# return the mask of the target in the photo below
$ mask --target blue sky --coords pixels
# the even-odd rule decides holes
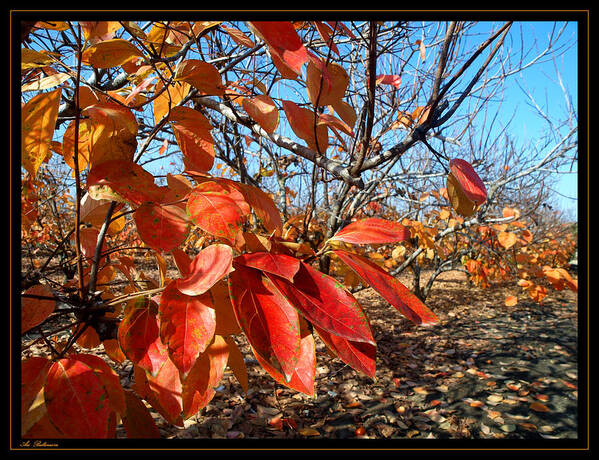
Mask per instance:
[[[525,49],[536,44],[538,52],[542,51],[551,33],[565,27],[561,40],[568,41],[576,45],[564,51],[554,61],[550,58],[510,78],[507,82],[502,105],[506,119],[514,115],[509,132],[523,143],[534,139],[546,133],[547,125],[537,113],[525,91],[530,92],[539,106],[545,113],[565,117],[566,105],[564,93],[556,76],[556,69],[559,73],[564,87],[569,96],[574,112],[578,114],[578,25],[574,23],[535,22],[515,22],[511,29],[506,44],[519,48],[521,39]],[[573,198],[578,198],[578,169],[576,161],[572,166],[573,174],[561,174],[556,188],[555,203],[574,218],[577,218],[578,200]],[[489,27],[490,23],[481,23],[480,27],[484,30]]]

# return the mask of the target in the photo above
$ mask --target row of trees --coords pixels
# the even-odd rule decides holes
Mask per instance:
[[[280,383],[313,395],[316,334],[336,356],[358,371],[374,377],[376,348],[365,309],[357,303],[351,291],[369,285],[415,324],[435,323],[436,315],[424,304],[437,276],[447,270],[465,270],[472,281],[485,288],[494,280],[516,280],[532,299],[541,303],[549,288],[577,290],[577,281],[565,270],[577,243],[568,225],[551,207],[555,174],[577,161],[577,111],[565,91],[565,111],[547,113],[537,104],[538,116],[547,123],[546,135],[525,146],[510,136],[510,126],[495,103],[511,78],[541,63],[557,59],[575,43],[557,25],[545,43],[533,50],[514,47],[511,22],[492,24],[481,38],[480,24],[457,21],[440,23],[305,21],[294,22],[226,21],[40,21],[21,24],[22,140],[22,334],[46,345],[48,355],[25,358],[22,363],[22,434],[29,437],[111,437],[119,420],[132,438],[158,435],[141,399],[177,426],[207,405],[227,365],[247,390],[247,373],[234,337],[243,332],[260,364]],[[123,388],[114,370],[98,357],[79,350],[101,346],[115,363],[132,362],[134,388]],[[408,268],[414,275],[412,292],[393,277]],[[159,277],[147,273],[142,260],[155,260]],[[167,277],[167,262],[173,260],[180,276]],[[423,268],[432,274],[424,285],[420,278]]]

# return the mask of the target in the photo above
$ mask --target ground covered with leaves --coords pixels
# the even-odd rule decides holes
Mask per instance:
[[[242,336],[235,337],[246,357],[250,387],[246,395],[232,373],[227,372],[213,400],[197,415],[187,420],[182,428],[169,425],[158,413],[152,412],[162,436],[169,439],[220,438],[224,439],[323,438],[333,439],[364,438],[387,439],[393,438],[532,439],[552,438],[575,439],[578,435],[578,295],[570,291],[552,292],[539,307],[520,294],[517,306],[505,307],[505,296],[518,292],[518,287],[496,285],[487,290],[469,286],[463,273],[451,272],[439,277],[426,303],[439,317],[440,323],[431,327],[419,327],[412,324],[369,288],[355,294],[369,316],[377,344],[376,381],[361,375],[328,353],[322,341],[316,339],[317,354],[316,395],[311,397],[289,389],[275,382],[258,364]],[[117,367],[125,387],[131,387],[130,362]],[[35,346],[28,349],[28,355],[37,353]],[[408,276],[400,280],[410,287]],[[108,360],[99,346],[98,354]],[[118,437],[125,437],[124,431],[119,429]]]

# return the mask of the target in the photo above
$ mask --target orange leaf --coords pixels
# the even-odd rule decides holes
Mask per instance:
[[[82,57],[82,62],[96,68],[109,68],[119,66],[128,62],[134,57],[143,56],[143,53],[130,42],[123,39],[112,39],[99,42],[84,50]]]
[[[508,249],[513,246],[517,241],[517,235],[511,232],[501,232],[497,235],[498,241],[505,249]]]
[[[253,32],[261,38],[268,46],[273,62],[283,77],[283,78],[294,79],[301,74],[302,65],[310,59],[308,53],[294,27],[290,22],[269,21],[263,22],[252,21],[248,23]]]
[[[511,307],[516,305],[518,301],[517,297],[513,296],[509,296],[505,298],[505,306]]]
[[[181,62],[177,67],[174,80],[187,82],[203,93],[209,95],[215,95],[222,96],[226,87],[223,85],[221,76],[217,68],[213,65],[205,61],[194,59],[189,59]]]
[[[326,65],[327,75],[323,75],[322,71],[318,66],[309,61],[307,68],[306,75],[306,86],[309,99],[313,105],[318,106],[334,105],[341,101],[349,84],[349,77],[344,68],[336,63],[330,62]]]
[[[33,177],[35,177],[40,166],[50,152],[50,147],[57,119],[61,96],[61,88],[53,91],[36,95],[23,106],[21,110],[21,153],[22,165],[29,173]]]
[[[56,304],[52,290],[45,285],[40,284],[31,287],[23,294],[21,301],[21,331],[23,333],[42,323],[54,311]]]
[[[265,95],[259,95],[252,98],[243,98],[242,104],[244,109],[252,119],[258,123],[267,133],[271,134],[275,131],[279,124],[279,115],[278,110],[272,99],[268,95],[264,94]]]
[[[541,403],[536,402],[532,402],[529,407],[530,407],[530,409],[535,411],[538,412],[550,412],[550,409],[545,405]]]

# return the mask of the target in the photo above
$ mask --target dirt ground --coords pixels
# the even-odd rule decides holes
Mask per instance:
[[[255,360],[243,335],[235,336],[246,358],[250,388],[246,395],[233,375],[228,370],[213,400],[197,415],[186,421],[183,429],[170,425],[158,414],[152,413],[162,436],[169,439],[319,439],[399,439],[411,438],[440,439],[577,439],[578,432],[578,295],[570,291],[551,292],[540,307],[535,304],[517,287],[495,286],[485,290],[468,286],[463,273],[449,271],[438,278],[426,302],[441,320],[433,327],[419,327],[412,324],[371,289],[362,290],[355,295],[368,314],[377,344],[376,381],[361,375],[328,354],[323,343],[316,337],[317,365],[315,398],[304,395],[276,383]],[[125,362],[117,370],[125,387],[131,387],[131,363]],[[507,294],[517,293],[520,302],[512,308],[503,305]],[[399,278],[410,288],[410,277]],[[108,359],[100,348],[91,350]],[[27,355],[36,354],[35,346],[27,350]],[[118,429],[117,437],[125,437],[124,430]]]

